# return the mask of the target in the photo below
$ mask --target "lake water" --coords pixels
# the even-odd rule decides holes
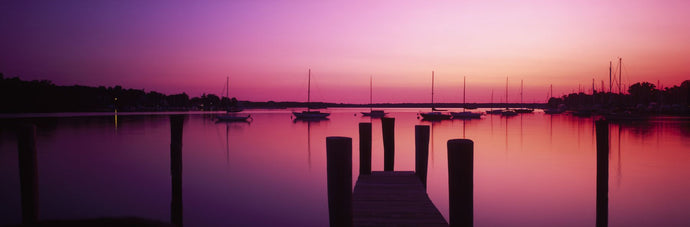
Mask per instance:
[[[188,226],[328,226],[325,139],[328,135],[353,137],[353,186],[358,174],[358,123],[371,121],[373,126],[373,170],[383,170],[383,148],[380,120],[360,116],[359,112],[369,109],[330,109],[330,120],[315,122],[293,121],[289,110],[249,110],[254,120],[250,123],[216,123],[212,114],[187,114],[183,131],[183,168],[182,181],[184,224]],[[595,222],[596,176],[596,150],[593,119],[565,115],[525,114],[509,118],[487,115],[481,120],[429,122],[417,120],[418,109],[389,109],[390,117],[395,117],[395,170],[414,170],[414,125],[431,125],[431,136],[428,181],[428,195],[444,216],[448,219],[447,139],[467,138],[475,141],[474,210],[475,226],[593,226]],[[75,116],[63,115],[59,117],[32,118],[37,126],[37,144],[40,220],[133,216],[163,221],[170,221],[171,187],[170,164],[170,117],[164,115]],[[659,118],[649,121],[610,125],[609,226],[690,226],[690,125],[690,121],[676,118]],[[16,136],[6,123],[0,130],[0,225],[21,223],[21,211]]]

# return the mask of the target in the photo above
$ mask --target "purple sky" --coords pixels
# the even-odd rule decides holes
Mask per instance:
[[[581,85],[590,91],[593,78],[598,90],[603,80],[608,88],[608,64],[623,57],[623,84],[641,81],[659,82],[667,86],[677,84],[690,77],[690,13],[690,1],[531,1],[327,1],[213,1],[191,2],[161,1],[0,1],[0,28],[3,32],[0,48],[0,73],[25,79],[46,79],[62,85],[122,86],[163,92],[167,94],[185,92],[195,97],[203,93],[220,93],[228,76],[231,82],[231,95],[243,100],[262,101],[304,101],[306,97],[307,71],[311,67],[313,74],[313,99],[321,101],[368,103],[368,78],[374,76],[374,102],[425,102],[430,100],[430,71],[436,70],[436,101],[455,102],[461,100],[462,78],[467,77],[467,102],[488,102],[493,89],[498,102],[504,96],[506,75],[510,78],[509,101],[519,101],[520,79],[525,83],[525,101],[545,101],[549,85],[553,84],[556,95],[577,91]]]

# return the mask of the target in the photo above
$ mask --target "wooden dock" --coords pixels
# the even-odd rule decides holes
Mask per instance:
[[[372,226],[473,226],[473,141],[464,139],[448,140],[449,218],[447,222],[426,194],[430,126],[426,125],[415,125],[415,171],[393,171],[394,161],[393,136],[394,120],[383,118],[382,124],[384,136],[390,140],[388,146],[384,145],[384,158],[384,172],[371,172],[371,123],[364,122],[359,124],[360,142],[360,173],[353,192],[352,188],[352,138],[333,136],[326,138],[327,155],[327,179],[329,214],[329,223],[331,227]]]
[[[355,186],[352,197],[353,219],[354,226],[448,226],[448,224],[439,211],[430,200],[427,194],[424,186],[417,175],[412,171],[381,171],[374,172],[370,175],[360,175]]]

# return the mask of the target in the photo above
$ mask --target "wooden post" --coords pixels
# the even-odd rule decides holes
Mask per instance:
[[[20,184],[21,195],[22,221],[23,225],[32,225],[36,223],[38,219],[38,183],[37,158],[35,140],[35,125],[24,125],[19,127],[17,133],[18,153]]]
[[[453,139],[448,141],[447,145],[448,151],[449,202],[449,226],[473,226],[473,141],[466,139]]]
[[[609,163],[609,137],[608,120],[598,120],[595,122],[596,134],[597,158],[596,195],[596,227],[603,227],[608,226],[608,197]]]
[[[183,227],[183,220],[182,216],[183,212],[182,205],[182,137],[184,117],[183,115],[170,115],[171,140],[170,149],[171,183],[172,192],[171,205],[171,222],[174,226]]]
[[[371,173],[372,146],[372,123],[359,123],[359,136],[360,164],[360,168],[359,175],[370,175]]]
[[[328,194],[329,220],[330,226],[352,226],[352,143],[352,139],[348,137],[326,137],[327,153],[327,186]]]
[[[426,125],[416,125],[415,128],[415,172],[426,189],[427,183],[427,170],[428,164],[429,146],[430,130],[430,126]]]
[[[382,123],[383,142],[384,148],[384,171],[394,171],[395,146],[394,139],[394,128],[395,118],[389,118],[385,117],[381,119]]]

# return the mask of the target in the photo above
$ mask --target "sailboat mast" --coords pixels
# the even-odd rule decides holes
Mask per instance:
[[[619,94],[621,94],[621,90],[622,76],[622,58],[619,58],[619,76],[618,80]]]
[[[595,93],[595,78],[593,78],[592,81],[592,104],[593,106],[596,102]]]
[[[372,76],[370,76],[370,113],[373,109],[373,100],[372,96],[373,92],[372,93],[373,88],[373,84],[372,80],[373,82]]]
[[[433,99],[434,93],[434,72],[432,69],[432,83],[431,96],[432,112],[434,108],[434,97]]]
[[[523,80],[521,80],[521,88],[520,92],[521,96],[521,104],[524,104],[523,97],[523,89],[524,87]]]
[[[609,93],[612,93],[612,61],[610,61],[609,74]]]
[[[508,77],[506,77],[506,90],[505,94],[506,98],[505,99],[506,109],[508,109],[508,104],[507,106],[508,100]]]
[[[466,77],[463,77],[463,111],[465,110],[466,102]]]
[[[494,91],[492,88],[491,93],[491,111],[493,111],[494,105],[493,101],[494,99]]]
[[[310,111],[311,109],[311,69],[309,69],[309,79],[307,83],[307,111]]]
[[[226,97],[229,98],[229,75],[226,79]]]

